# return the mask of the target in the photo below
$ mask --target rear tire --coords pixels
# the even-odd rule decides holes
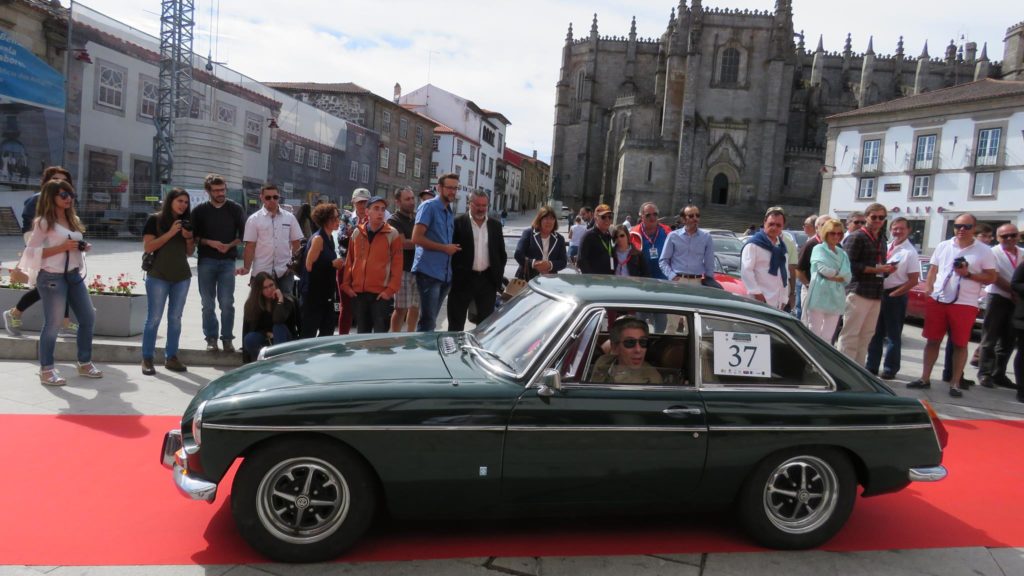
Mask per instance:
[[[245,458],[236,475],[232,488],[231,507],[239,532],[252,547],[273,560],[283,562],[316,562],[329,560],[340,555],[360,538],[372,521],[376,506],[376,484],[367,464],[357,453],[342,444],[323,439],[297,438],[275,441],[259,449]]]
[[[749,536],[763,546],[780,549],[805,549],[819,546],[833,537],[844,525],[852,512],[857,488],[856,473],[848,458],[837,450],[826,448],[804,448],[784,451],[765,458],[748,478],[741,491],[738,510],[741,523]]]

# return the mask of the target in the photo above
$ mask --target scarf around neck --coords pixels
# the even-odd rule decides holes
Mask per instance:
[[[771,256],[769,270],[769,274],[779,276],[780,274],[784,287],[788,285],[788,276],[786,262],[787,250],[784,242],[780,236],[778,244],[774,245],[766,233],[762,230],[753,235],[747,243],[752,244],[771,252]]]

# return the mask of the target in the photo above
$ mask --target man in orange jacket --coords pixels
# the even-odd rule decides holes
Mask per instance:
[[[387,201],[383,197],[375,196],[368,201],[367,212],[369,221],[356,227],[349,240],[343,280],[341,290],[351,298],[354,306],[354,318],[358,333],[388,332],[394,302],[393,298],[401,286],[403,255],[403,235],[385,221]]]

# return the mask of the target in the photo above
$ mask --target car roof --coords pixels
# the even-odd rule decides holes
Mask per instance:
[[[622,277],[607,275],[565,274],[565,275],[540,275],[529,283],[534,289],[557,298],[572,300],[580,304],[599,303],[619,303],[641,305],[663,305],[670,303],[702,309],[731,312],[749,316],[765,316],[793,318],[788,314],[773,309],[748,298],[734,296],[723,290],[703,287],[693,287],[658,279]]]

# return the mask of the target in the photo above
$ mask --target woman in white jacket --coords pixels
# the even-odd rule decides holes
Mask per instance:
[[[22,260],[22,268],[31,276],[35,273],[44,313],[44,321],[39,340],[40,380],[42,384],[58,386],[67,383],[54,366],[54,351],[59,329],[62,323],[66,304],[70,305],[79,323],[77,343],[78,375],[90,378],[100,378],[103,374],[91,362],[93,331],[95,312],[86,287],[83,272],[85,253],[92,247],[83,240],[84,228],[74,209],[75,192],[71,184],[64,181],[51,180],[43,186],[35,219]]]

